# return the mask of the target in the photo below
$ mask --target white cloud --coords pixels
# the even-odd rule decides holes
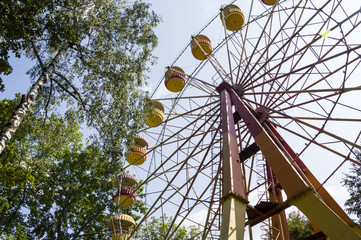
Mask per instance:
[[[329,186],[325,186],[326,189],[329,193],[339,205],[343,208],[346,201],[350,196],[349,192],[347,191],[346,187],[342,186],[330,185]]]
[[[189,214],[188,219],[191,219],[189,220],[185,220],[182,225],[185,225],[183,226],[188,227],[192,225],[195,225],[195,222],[199,223],[203,225],[205,222],[207,215],[208,209],[203,208],[196,212],[193,212]]]

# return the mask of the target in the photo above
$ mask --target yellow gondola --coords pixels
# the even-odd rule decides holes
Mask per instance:
[[[204,60],[208,57],[206,56],[212,52],[212,46],[210,41],[209,38],[203,35],[197,35],[192,39],[191,44],[192,55],[197,59],[200,60]]]
[[[123,234],[117,233],[113,234],[112,235],[112,240],[134,240],[134,238],[128,236]]]
[[[137,181],[135,177],[131,174],[126,173],[123,173],[119,174],[115,177],[113,182],[113,186],[118,189],[118,188],[123,187],[130,188],[135,189],[133,188],[137,185]],[[121,180],[121,185],[120,183]]]
[[[134,220],[131,216],[124,214],[116,214],[118,215],[113,215],[110,219],[108,223],[108,226],[113,232],[118,233],[124,233],[129,232],[129,229],[130,227],[135,225],[135,221]]]
[[[112,240],[134,240],[134,238],[128,236],[123,234],[117,233],[113,234],[112,235]]]
[[[280,0],[261,0],[264,4],[269,5],[274,5]]]
[[[137,135],[133,137],[134,141],[134,144],[137,146],[144,148],[148,148],[148,143],[146,139],[143,136]]]
[[[171,67],[170,67],[165,74],[165,85],[168,90],[172,92],[179,92],[184,88],[185,84],[185,74],[182,68],[175,66]]]
[[[160,101],[156,100],[152,100],[152,102],[155,108],[160,110],[160,111],[164,112],[164,107],[162,103]]]
[[[140,165],[144,163],[146,161],[147,157],[146,150],[140,147],[136,146],[134,146],[131,150],[128,156],[127,157],[127,161],[129,164],[136,165]]]
[[[113,200],[115,204],[120,206],[121,207],[128,207],[132,205],[136,202],[137,198],[137,194],[133,189],[127,188],[119,188],[113,195]]]
[[[147,126],[151,127],[155,127],[160,126],[158,125],[164,121],[164,107],[161,102],[157,101],[158,100],[154,100],[152,101],[155,108],[153,112],[148,115],[147,118],[146,122]]]
[[[238,31],[243,25],[245,21],[245,17],[243,13],[238,6],[234,5],[230,4],[232,5],[228,5],[226,8],[222,9],[222,11],[220,15],[222,22],[222,24],[224,24],[227,30],[232,31]]]

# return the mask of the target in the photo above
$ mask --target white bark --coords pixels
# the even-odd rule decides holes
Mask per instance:
[[[32,86],[28,93],[26,95],[22,95],[21,101],[17,108],[12,115],[5,126],[2,130],[0,134],[0,153],[2,152],[8,142],[12,137],[15,133],[25,115],[40,91],[54,71],[59,62],[69,48],[69,43],[66,43],[58,52],[47,67],[43,69],[41,76],[38,79]]]

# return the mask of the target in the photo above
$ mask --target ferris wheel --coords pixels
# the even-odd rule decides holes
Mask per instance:
[[[331,0],[327,1],[283,0],[249,0],[248,4],[238,1],[220,7],[220,12],[198,33],[190,37],[189,44],[170,66],[166,67],[164,77],[152,94],[154,110],[147,118],[147,128],[135,137],[135,143],[127,158],[129,164],[124,168],[143,181],[140,185],[131,174],[122,174],[113,181],[117,191],[114,195],[114,201],[121,207],[128,207],[135,201],[138,189],[145,188],[147,212],[137,223],[123,215],[113,216],[108,225],[114,231],[113,239],[129,239],[153,216],[172,216],[172,221],[158,239],[170,239],[180,226],[192,224],[200,227],[197,239],[252,239],[256,227],[260,229],[262,239],[290,239],[284,210],[293,205],[306,215],[314,227],[315,239],[361,239],[361,231],[335,200],[332,192],[327,190],[339,184],[351,163],[360,164],[356,152],[361,150],[361,107],[360,103],[361,83],[361,42],[360,37],[361,10],[351,1]]]

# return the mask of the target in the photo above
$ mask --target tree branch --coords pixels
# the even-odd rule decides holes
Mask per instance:
[[[56,71],[54,71],[54,73],[64,80],[66,83],[70,85],[74,92],[75,93],[73,93],[71,92],[59,83],[56,79],[52,78],[62,89],[68,93],[76,100],[81,103],[84,110],[90,115],[96,119],[100,120],[103,124],[105,124],[103,119],[100,115],[99,113],[94,114],[93,114],[85,107],[88,106],[89,108],[89,105],[82,100],[81,94],[73,84],[62,74]],[[92,117],[91,121],[92,125],[94,122]],[[78,98],[73,94],[77,94],[79,98]],[[96,114],[100,117],[97,118]]]
[[[36,48],[35,44],[32,40],[30,41],[34,52],[40,65],[42,70],[44,70],[44,66],[39,54]]]
[[[60,49],[47,67],[43,69],[41,76],[38,79],[32,86],[25,98],[17,108],[12,115],[5,126],[0,133],[0,154],[4,149],[9,140],[13,137],[22,120],[31,106],[33,102],[38,95],[44,85],[49,78],[52,74],[55,68],[58,64],[69,48],[70,43],[66,42]]]
[[[94,124],[93,117],[96,118],[87,108],[88,104],[85,103],[81,98],[81,96],[79,92],[74,87],[74,91],[77,95],[78,93],[79,98],[76,96],[66,88],[54,78],[50,78],[56,83],[57,83],[60,88],[61,88],[77,101],[81,103],[82,107],[88,114],[92,116],[91,123]],[[98,118],[103,122],[103,121],[102,117]],[[72,86],[74,85],[70,84],[68,85]],[[67,79],[67,83],[69,82]],[[63,77],[65,78],[64,80],[67,78]],[[58,73],[57,74],[59,77]]]
[[[66,81],[66,83],[70,85],[74,92],[74,93],[78,95],[79,99],[76,98],[76,100],[78,100],[82,105],[84,109],[85,110],[86,110],[86,106],[85,108],[86,103],[83,100],[80,93],[79,92],[73,84],[63,75],[57,71],[53,72],[57,75],[65,81]]]
[[[58,86],[70,95],[76,100],[82,103],[83,106],[83,104],[80,99],[79,99],[74,95],[75,94],[69,91],[69,90],[59,83],[59,81],[56,81],[58,80],[52,77],[51,80],[52,80],[56,83],[57,83]]]

